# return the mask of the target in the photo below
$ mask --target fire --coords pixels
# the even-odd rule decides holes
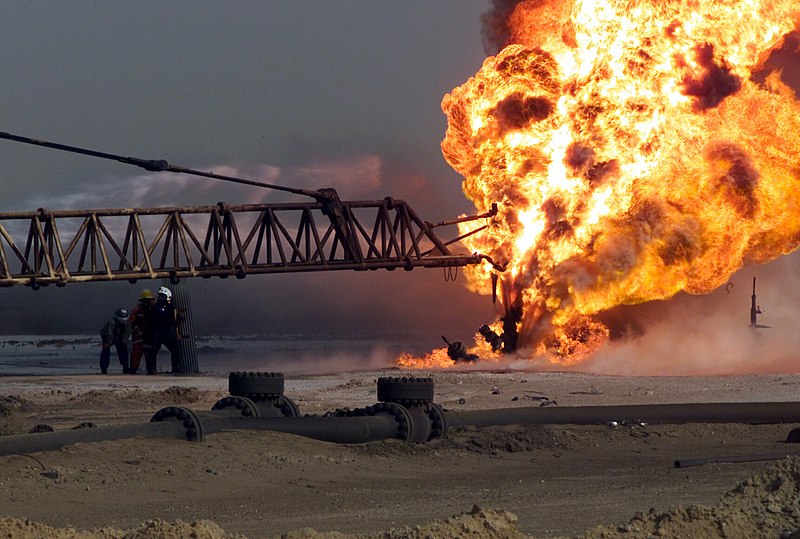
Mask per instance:
[[[514,304],[523,307],[518,323],[520,348],[532,354],[548,354],[563,365],[579,361],[608,340],[609,330],[596,316],[615,306],[669,298],[681,291],[701,295],[725,284],[732,273],[747,263],[763,263],[796,249],[800,243],[800,101],[775,73],[759,83],[752,76],[788,34],[800,27],[800,4],[795,0],[692,0],[683,2],[603,0],[521,0],[507,13],[505,49],[486,59],[477,75],[444,97],[442,107],[450,122],[441,148],[446,159],[463,177],[463,191],[481,213],[497,202],[500,210],[488,229],[464,240],[471,251],[484,253],[508,268],[498,276],[506,317]],[[469,288],[489,295],[493,268],[488,264],[467,270]]]
[[[421,358],[413,356],[412,354],[404,353],[399,356],[395,359],[396,366],[403,368],[421,368],[432,369],[447,368],[452,366],[456,363],[447,354],[446,349],[435,349]]]
[[[435,349],[421,357],[414,356],[413,354],[405,353],[400,354],[395,360],[395,366],[400,368],[421,369],[443,369],[452,367],[458,365],[469,365],[471,362],[460,362],[452,358],[448,353],[448,348]],[[482,363],[487,360],[497,362],[501,358],[492,352],[491,346],[477,335],[475,336],[476,344],[470,351],[472,353],[481,358]]]

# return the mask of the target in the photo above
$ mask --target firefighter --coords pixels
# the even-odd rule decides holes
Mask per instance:
[[[107,321],[101,329],[100,333],[102,344],[100,359],[100,368],[102,374],[107,374],[110,362],[111,346],[113,345],[116,349],[119,360],[124,372],[128,372],[128,343],[131,332],[131,327],[127,310],[120,308],[115,311],[114,316]]]
[[[146,355],[147,374],[157,374],[157,355],[162,345],[168,349],[171,355],[172,374],[181,373],[177,325],[177,311],[171,302],[172,294],[168,288],[162,286],[158,291],[158,297],[150,312],[149,326],[151,331],[152,341],[150,349]]]
[[[152,340],[148,319],[151,315],[152,308],[155,297],[150,289],[144,288],[139,297],[139,302],[130,313],[130,317],[132,337],[132,348],[130,362],[130,367],[127,371],[128,374],[137,374],[138,369],[143,355],[146,355],[151,346]]]

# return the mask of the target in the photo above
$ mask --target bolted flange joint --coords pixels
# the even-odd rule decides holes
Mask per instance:
[[[359,415],[373,416],[382,413],[386,413],[393,417],[397,423],[397,433],[396,438],[409,442],[414,441],[414,423],[411,415],[405,407],[399,404],[391,402],[382,402],[363,409],[355,410],[348,415],[354,416]]]
[[[433,403],[434,391],[434,383],[431,377],[405,377],[383,377],[378,379],[377,392],[378,400],[384,403],[392,403],[403,407],[413,426],[413,434],[409,434],[408,441],[421,442],[444,438],[446,434],[446,422],[442,408]]]
[[[282,395],[276,399],[276,404],[280,411],[283,417],[300,417],[300,412],[298,407],[295,402],[291,399],[283,395]]]
[[[269,418],[280,417],[300,417],[299,409],[293,401],[283,395],[274,397],[254,398],[252,400],[259,411],[259,417]]]
[[[424,407],[427,412],[431,427],[430,435],[428,441],[436,439],[445,439],[447,436],[447,426],[446,419],[443,408],[436,403],[430,402],[425,405]]]
[[[234,409],[240,412],[241,416],[246,417],[260,417],[260,413],[258,407],[255,402],[248,398],[239,396],[230,396],[222,399],[215,403],[211,410],[217,411]]]
[[[151,422],[159,422],[172,420],[181,422],[186,431],[185,436],[188,441],[200,442],[204,440],[204,435],[201,422],[197,416],[192,410],[182,407],[173,406],[160,409],[151,419]]]

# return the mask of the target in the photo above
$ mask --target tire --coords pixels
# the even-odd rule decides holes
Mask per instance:
[[[284,377],[283,373],[271,372],[231,372],[229,375],[229,393],[233,396],[241,396],[249,398],[274,397],[282,395],[284,391]]]
[[[434,396],[434,383],[432,378],[394,377],[383,377],[378,379],[377,390],[377,397],[380,402],[416,403],[431,402]]]

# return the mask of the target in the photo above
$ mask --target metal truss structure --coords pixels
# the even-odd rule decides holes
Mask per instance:
[[[172,172],[280,191],[311,198],[316,202],[271,204],[230,205],[92,210],[70,210],[0,213],[0,287],[23,285],[36,289],[51,284],[61,286],[76,282],[170,278],[172,282],[185,277],[243,277],[252,274],[340,270],[413,269],[417,267],[457,267],[488,261],[499,271],[506,269],[481,254],[453,254],[448,246],[485,228],[485,225],[445,243],[434,235],[432,228],[496,216],[496,205],[484,214],[433,224],[422,220],[404,201],[387,198],[375,201],[342,201],[334,188],[310,190],[201,171],[158,160],[134,158],[1,132],[1,139],[118,162],[154,172]]]
[[[173,282],[186,277],[243,277],[255,274],[341,270],[412,269],[417,268],[456,267],[479,263],[487,257],[476,254],[454,254],[449,247],[464,236],[443,242],[433,232],[434,227],[490,216],[494,213],[434,224],[423,221],[404,201],[387,198],[375,201],[336,201],[335,205],[322,202],[237,205],[218,204],[207,206],[88,210],[70,210],[0,213],[0,287],[23,285],[36,289],[51,284],[59,286],[79,282],[170,278]]]

